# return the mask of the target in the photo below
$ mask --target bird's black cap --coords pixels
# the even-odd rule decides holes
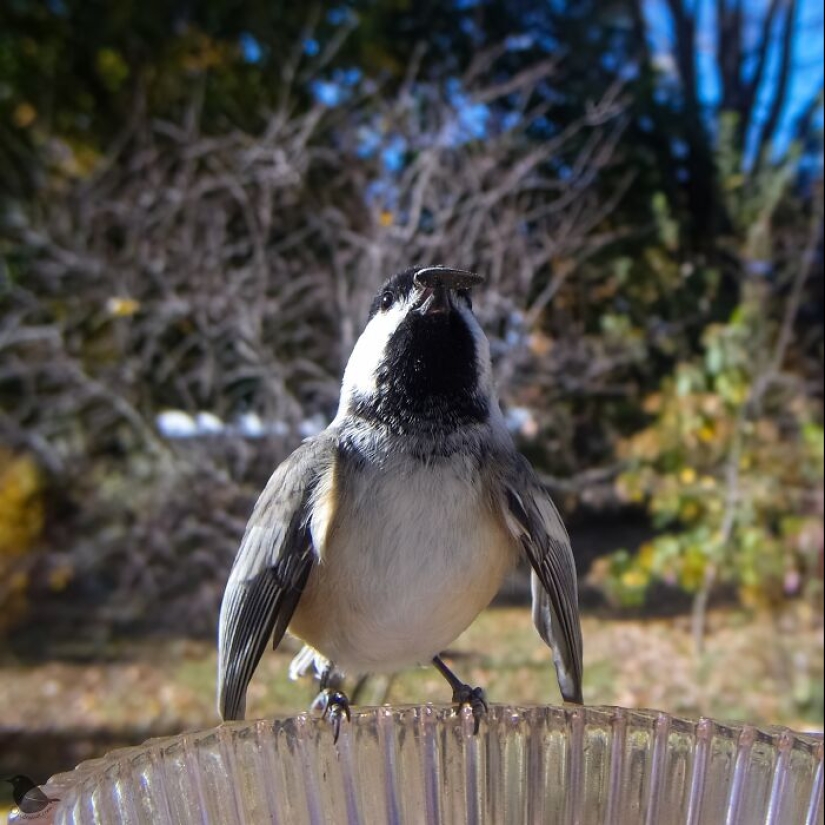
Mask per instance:
[[[27,776],[18,774],[4,779],[12,785],[12,795],[16,805],[22,813],[37,813],[43,810],[51,803],[60,800],[50,798]]]
[[[484,282],[483,276],[469,271],[456,269],[440,265],[424,267],[411,267],[394,275],[387,280],[375,296],[370,309],[369,318],[373,317],[380,308],[385,295],[389,294],[393,296],[395,300],[406,299],[414,287],[429,288],[443,287],[447,289],[463,292],[480,285]]]

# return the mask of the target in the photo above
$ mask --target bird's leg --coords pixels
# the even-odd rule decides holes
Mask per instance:
[[[447,666],[439,656],[434,656],[432,662],[452,687],[453,691],[452,701],[457,704],[459,710],[463,705],[470,705],[475,722],[474,727],[474,734],[478,733],[481,718],[487,712],[488,708],[483,689],[479,687],[473,687],[462,682]]]
[[[332,662],[326,662],[319,676],[320,683],[323,690],[330,689],[339,689],[343,682],[343,674],[337,670]]]
[[[340,673],[336,671],[332,663],[327,663],[320,677],[321,690],[312,703],[311,710],[315,712],[320,712],[322,717],[329,719],[332,726],[334,743],[339,739],[341,719],[345,717],[349,722],[351,718],[350,705],[348,697],[340,688],[343,678]]]

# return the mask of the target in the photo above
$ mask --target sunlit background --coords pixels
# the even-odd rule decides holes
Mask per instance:
[[[823,11],[813,0],[581,0],[472,0],[322,4],[245,0],[123,2],[5,0],[0,10],[0,773],[26,773],[38,780],[112,747],[215,723],[213,641],[222,588],[254,499],[278,461],[334,416],[341,372],[379,283],[408,264],[445,263],[487,276],[475,308],[489,335],[507,424],[563,510],[577,555],[583,611],[586,701],[821,730],[823,719]],[[531,626],[524,570],[454,646],[455,668],[499,702],[559,702],[550,656]],[[315,686],[289,682],[285,666],[296,647],[287,642],[265,658],[249,692],[251,716],[304,710]],[[356,698],[363,703],[448,701],[440,676],[422,669],[357,683]]]

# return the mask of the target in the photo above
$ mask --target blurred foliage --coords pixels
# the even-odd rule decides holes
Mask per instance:
[[[800,144],[792,142],[771,163],[746,165],[744,138],[736,112],[721,113],[714,153],[727,219],[726,231],[717,238],[720,266],[737,267],[740,301],[723,324],[705,321],[699,354],[688,360],[680,360],[655,393],[646,396],[643,407],[652,420],[643,429],[618,444],[618,452],[629,464],[617,481],[617,491],[626,501],[646,505],[658,535],[633,554],[623,549],[600,563],[595,577],[617,603],[639,606],[653,581],[663,582],[706,597],[717,581],[735,586],[745,606],[776,606],[784,598],[803,594],[822,605],[823,511],[822,399],[819,372],[822,362],[821,328],[805,336],[801,308],[815,309],[817,285],[811,275],[822,262],[822,211],[819,185],[806,192],[799,183]],[[675,235],[666,216],[660,218],[664,246],[675,244]],[[811,317],[821,326],[821,306]]]
[[[0,633],[10,627],[24,615],[27,608],[27,593],[32,554],[44,527],[43,477],[31,455],[13,453],[0,447]]]
[[[658,25],[642,0],[568,3],[494,0],[287,4],[264,0],[144,3],[89,0],[10,0],[0,6],[0,437],[19,490],[29,471],[32,503],[49,487],[57,501],[45,511],[15,498],[8,523],[39,525],[0,556],[21,559],[46,529],[45,592],[89,606],[84,619],[133,625],[148,615],[210,634],[221,587],[252,498],[273,466],[295,443],[308,415],[333,413],[340,371],[362,323],[371,290],[394,268],[453,256],[487,274],[489,286],[477,309],[489,335],[504,405],[521,416],[520,446],[563,492],[568,510],[645,505],[657,534],[649,543],[617,553],[595,572],[612,599],[640,604],[654,579],[705,594],[717,579],[735,584],[746,604],[771,603],[801,592],[822,597],[822,378],[823,356],[821,92],[794,104],[798,111],[782,129],[778,116],[789,101],[789,43],[799,32],[793,3],[770,3],[774,19],[735,3],[716,3],[718,100],[704,98],[696,72],[699,4],[660,3]],[[171,444],[157,433],[156,416],[167,408],[232,424],[220,434]],[[264,438],[243,435],[237,422],[247,414],[279,431]]]
[[[735,584],[745,605],[774,605],[785,597],[800,594],[821,596],[818,572],[822,551],[823,430],[814,404],[801,397],[773,393],[754,411],[751,404],[759,377],[754,350],[764,315],[757,299],[737,310],[727,325],[710,325],[703,338],[703,358],[677,365],[674,376],[666,378],[660,391],[647,397],[644,408],[652,417],[651,424],[620,444],[620,453],[630,464],[617,481],[619,491],[626,501],[647,504],[658,535],[632,556],[625,551],[613,557],[607,570],[612,596],[622,603],[640,604],[650,583],[657,579],[695,593],[705,582],[709,564],[717,569],[720,580]]]

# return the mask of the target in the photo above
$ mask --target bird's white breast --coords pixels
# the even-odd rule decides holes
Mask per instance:
[[[358,672],[395,669],[413,663],[425,663],[450,644],[491,600],[516,558],[515,542],[493,510],[488,492],[472,461],[455,458],[428,463],[401,456],[388,466],[372,462],[345,473],[335,469],[319,488],[310,529],[321,560],[312,571],[289,630],[343,669]]]

